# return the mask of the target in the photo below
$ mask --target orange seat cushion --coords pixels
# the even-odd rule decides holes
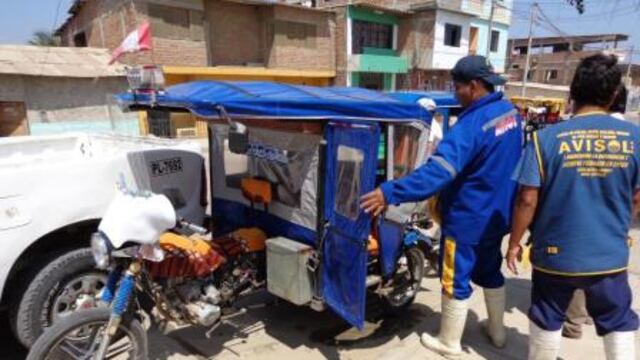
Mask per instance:
[[[272,200],[272,190],[271,185],[268,181],[260,180],[252,178],[243,178],[241,181],[241,188],[243,195],[250,201],[256,203],[269,204]]]

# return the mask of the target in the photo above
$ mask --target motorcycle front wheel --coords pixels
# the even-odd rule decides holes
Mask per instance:
[[[58,320],[40,336],[31,348],[26,360],[91,360],[98,349],[103,334],[110,317],[110,308],[95,308],[75,312]],[[147,360],[147,338],[145,330],[138,320],[125,315],[122,319],[117,332],[108,346],[105,359],[120,359]]]

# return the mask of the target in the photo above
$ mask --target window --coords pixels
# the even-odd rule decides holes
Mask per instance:
[[[548,81],[553,80],[558,78],[558,70],[554,69],[550,70],[547,70],[545,76],[546,81]]]
[[[288,21],[275,21],[273,26],[274,32],[274,40],[277,45],[286,46],[310,48],[315,48],[316,46],[317,29],[315,25],[311,24]]]
[[[448,46],[455,47],[460,47],[462,28],[460,25],[445,23],[445,33],[444,44]]]
[[[335,200],[334,208],[336,212],[352,220],[356,220],[359,213],[359,200],[360,194],[361,172],[364,160],[364,153],[358,149],[342,145],[337,148],[337,190]]]
[[[418,153],[419,143],[421,132],[418,128],[410,125],[399,125],[394,127],[394,164],[394,179],[397,179],[406,175],[414,169],[416,164]]]
[[[500,35],[500,32],[496,30],[492,30],[491,35],[490,51],[493,52],[498,52]]]
[[[535,70],[529,70],[529,72],[527,74],[527,80],[532,80],[534,78],[535,74]]]
[[[88,46],[85,32],[80,32],[76,34],[75,34],[73,38],[73,42],[75,47],[86,47]]]
[[[388,49],[393,49],[393,25],[375,23],[357,20],[353,20],[353,35],[352,52],[355,54],[362,54],[365,47]]]
[[[168,138],[171,137],[171,115],[169,111],[159,110],[148,110],[147,113],[147,119],[148,123],[149,133],[158,137],[164,137]]]

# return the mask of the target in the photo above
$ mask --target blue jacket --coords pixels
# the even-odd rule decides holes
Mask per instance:
[[[532,225],[533,251],[533,264],[537,270],[553,274],[573,276],[613,273],[626,270],[629,258],[629,246],[627,239],[632,213],[633,196],[640,183],[640,129],[632,123],[619,120],[605,114],[578,115],[570,120],[535,133],[532,144],[528,147],[523,158],[518,180],[521,184],[541,188],[536,216]]]
[[[455,239],[458,243],[475,244],[488,237],[494,238],[504,236],[510,231],[512,207],[517,185],[511,177],[522,153],[522,122],[514,106],[504,99],[500,91],[485,96],[471,105],[460,115],[457,123],[445,137],[427,163],[406,176],[397,180],[383,183],[381,189],[388,204],[394,204],[424,200],[440,192],[438,206],[442,222],[443,235]]]

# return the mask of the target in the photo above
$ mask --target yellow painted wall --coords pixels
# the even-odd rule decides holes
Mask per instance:
[[[301,71],[294,70],[251,68],[201,68],[179,67],[163,67],[166,84],[168,86],[191,81],[202,80],[247,81],[270,81],[301,85],[320,86],[330,86],[335,73],[329,72]],[[207,126],[206,121],[190,114],[174,113],[171,116],[172,132],[174,136],[179,128],[195,128],[197,137],[207,137]],[[146,113],[140,114],[140,128],[141,134],[148,135],[148,126],[146,117]]]

